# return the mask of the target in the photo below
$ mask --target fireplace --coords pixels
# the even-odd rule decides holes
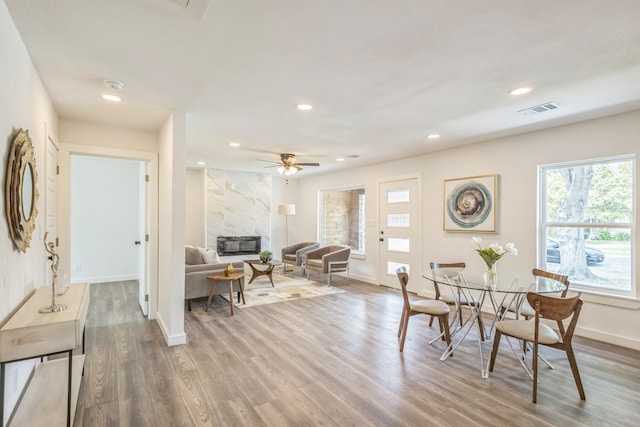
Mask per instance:
[[[258,254],[261,250],[261,236],[217,236],[217,252],[219,256],[230,255],[239,255]]]

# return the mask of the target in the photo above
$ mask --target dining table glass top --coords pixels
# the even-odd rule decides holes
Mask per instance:
[[[516,272],[504,270],[505,271],[499,271],[495,285],[488,285],[485,281],[483,274],[470,271],[464,271],[451,277],[445,276],[441,276],[433,277],[432,272],[422,273],[423,278],[440,284],[473,290],[497,292],[515,294],[526,294],[527,292],[546,293],[550,293],[561,292],[565,290],[565,284],[554,279],[544,277],[534,276],[531,271],[527,272]]]

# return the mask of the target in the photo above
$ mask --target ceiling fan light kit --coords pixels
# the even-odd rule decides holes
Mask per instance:
[[[305,162],[301,163],[297,163],[296,160],[295,155],[290,153],[280,153],[281,162],[272,162],[276,164],[268,167],[276,167],[277,172],[283,175],[292,175],[303,169],[301,166],[320,166],[320,164],[316,162],[310,163]],[[260,161],[266,161],[265,159]]]
[[[300,168],[291,165],[287,165],[285,166],[281,165],[277,167],[277,171],[281,174],[286,175],[292,175],[296,173]]]

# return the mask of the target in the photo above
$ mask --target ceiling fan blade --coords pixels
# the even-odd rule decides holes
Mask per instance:
[[[315,162],[311,163],[299,162],[301,163],[296,162],[295,165],[304,166],[320,166],[320,164]]]
[[[276,164],[280,164],[280,162],[269,160],[259,159],[255,159],[258,161],[272,163],[278,165]]]

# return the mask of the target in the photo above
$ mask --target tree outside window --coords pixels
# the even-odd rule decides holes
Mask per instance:
[[[540,232],[541,264],[548,270],[568,275],[573,287],[607,292],[624,295],[635,295],[631,264],[634,232],[633,212],[635,159],[630,156],[611,159],[603,159],[557,165],[540,166]]]

